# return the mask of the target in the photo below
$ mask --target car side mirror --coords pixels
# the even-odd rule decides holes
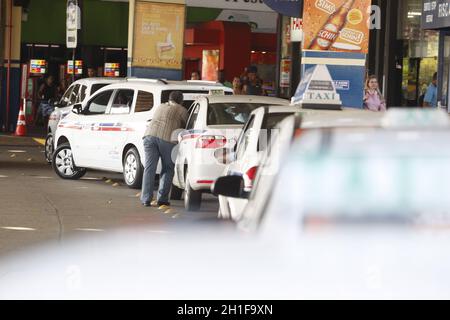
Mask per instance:
[[[214,157],[215,157],[218,163],[223,164],[229,164],[235,161],[236,155],[234,151],[234,148],[219,148],[221,149],[216,149],[214,153]]]
[[[228,197],[235,198],[248,199],[249,193],[244,191],[244,182],[243,177],[234,175],[231,176],[226,176],[220,177],[216,180],[211,189],[212,193],[217,196],[220,195]]]
[[[75,104],[72,109],[72,112],[76,114],[81,114],[82,112],[82,105],[80,104]]]

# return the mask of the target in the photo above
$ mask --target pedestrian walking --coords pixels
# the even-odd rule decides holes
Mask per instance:
[[[158,206],[160,210],[170,210],[169,194],[172,186],[172,182],[174,174],[174,162],[172,158],[172,154],[177,142],[177,132],[185,128],[188,117],[188,113],[185,107],[183,107],[183,94],[179,91],[173,91],[169,96],[169,100],[167,104],[163,104],[157,107],[145,133],[144,140],[145,157],[144,172],[141,199],[142,204],[147,207],[152,206]],[[157,199],[153,201],[154,184],[157,167],[160,158],[161,160],[162,168],[160,176],[160,181]]]
[[[386,111],[386,105],[385,100],[379,89],[378,81],[376,76],[372,75],[367,79],[366,84],[364,100],[364,108],[368,110],[377,112],[378,111]]]
[[[434,73],[431,84],[428,87],[424,98],[423,107],[437,107],[437,73]]]

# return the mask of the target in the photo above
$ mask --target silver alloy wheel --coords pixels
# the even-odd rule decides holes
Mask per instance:
[[[133,184],[136,179],[137,171],[138,169],[137,160],[134,154],[130,153],[127,157],[125,163],[125,176],[127,184],[129,185]]]
[[[46,141],[45,149],[46,157],[47,161],[51,161],[54,150],[53,149],[53,136],[49,135]]]
[[[66,176],[70,176],[74,175],[75,171],[73,164],[73,162],[72,153],[70,149],[61,149],[56,156],[55,163],[57,169],[62,175]]]

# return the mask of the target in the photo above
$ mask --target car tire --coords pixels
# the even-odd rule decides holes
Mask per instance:
[[[189,180],[189,176],[187,173],[186,184],[185,194],[184,201],[185,209],[188,211],[199,211],[200,209],[202,198],[202,193],[201,191],[193,190],[190,185]]]
[[[44,151],[45,159],[48,164],[51,164],[53,159],[54,147],[54,138],[52,133],[48,133],[47,138],[46,136]]]
[[[63,179],[74,180],[80,179],[82,177],[86,174],[86,168],[77,168],[74,164],[71,147],[69,143],[65,143],[58,146],[58,147],[53,154],[52,161],[52,166],[56,174]]]
[[[126,184],[129,188],[134,189],[140,189],[142,186],[143,175],[144,169],[141,162],[140,158],[139,153],[135,147],[128,150],[124,158],[123,165],[123,177]]]
[[[181,200],[182,198],[183,192],[184,190],[177,187],[178,186],[172,185],[171,194],[171,200]]]

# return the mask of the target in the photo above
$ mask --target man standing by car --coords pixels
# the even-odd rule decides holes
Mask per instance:
[[[174,91],[170,94],[168,103],[160,105],[155,111],[152,119],[149,124],[145,133],[144,140],[145,157],[144,172],[141,199],[142,204],[147,207],[151,206],[158,206],[160,210],[170,210],[169,195],[172,186],[172,182],[174,174],[174,162],[172,159],[172,152],[176,144],[177,137],[176,132],[186,126],[188,115],[186,108],[182,106],[183,100],[183,94],[179,91]],[[158,162],[161,157],[162,166],[160,180],[160,185],[157,200],[152,202],[154,187],[154,183]]]

